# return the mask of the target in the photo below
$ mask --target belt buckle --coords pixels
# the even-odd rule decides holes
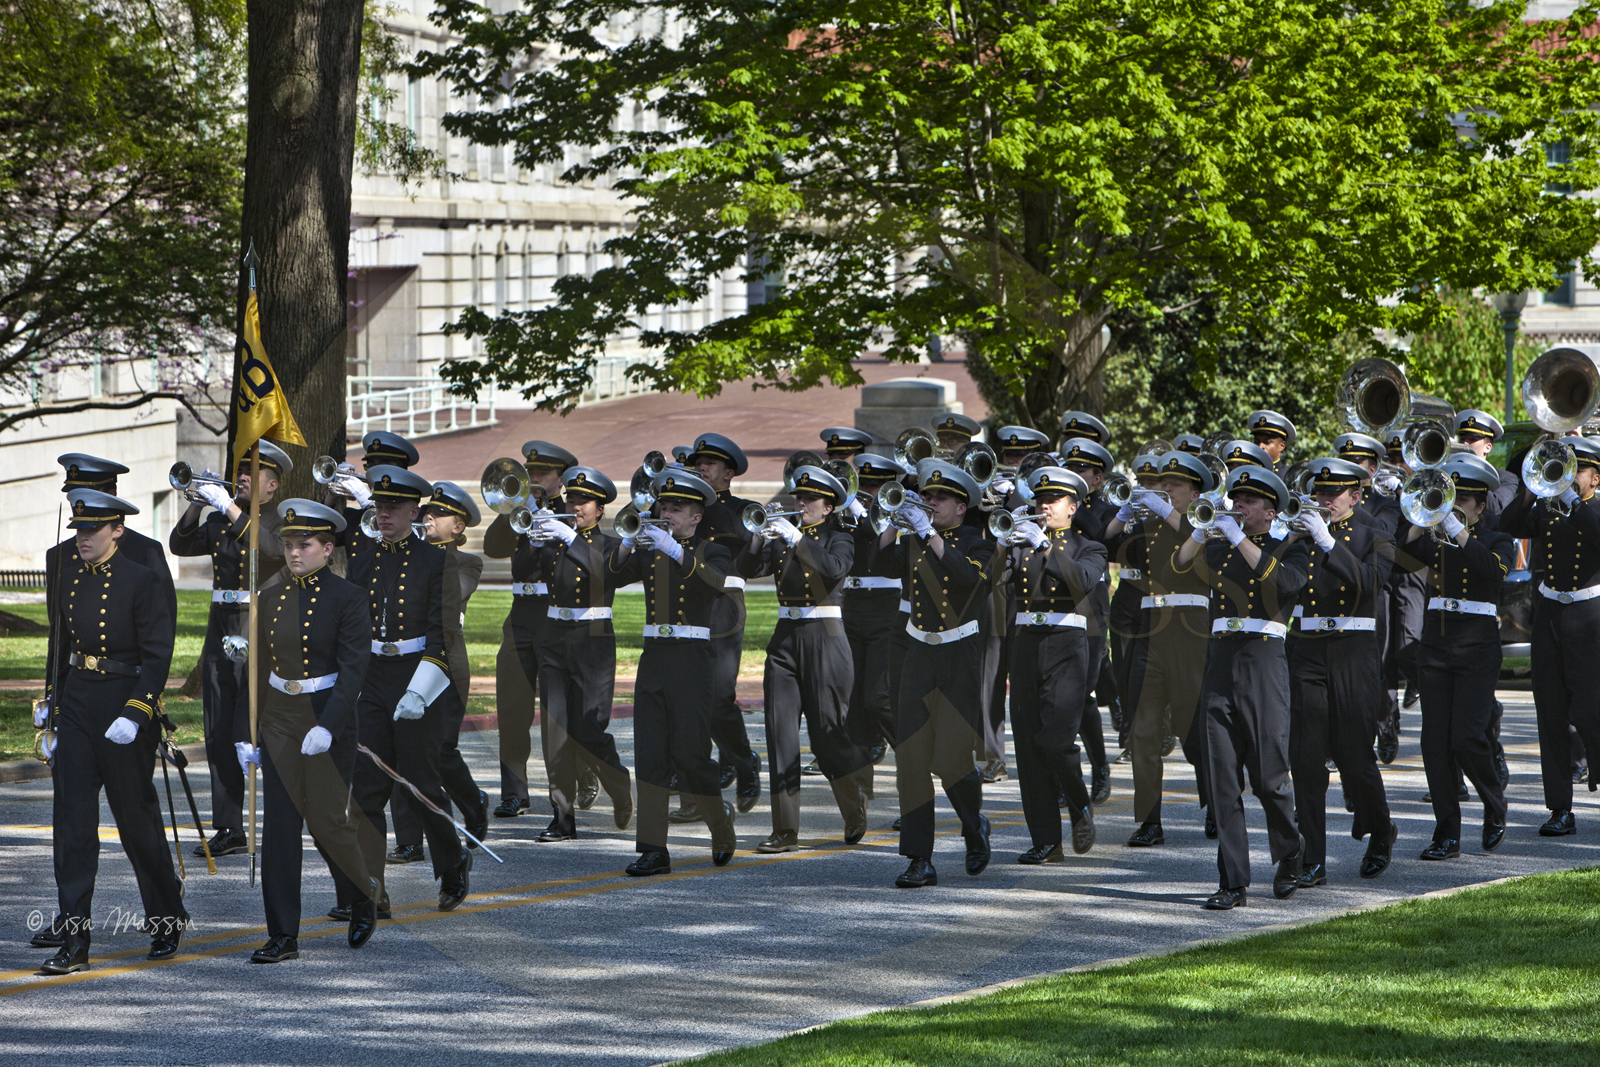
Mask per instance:
[[[1035,612],[1032,617],[1033,625],[1047,625],[1047,614],[1043,612]]]
[[[931,646],[939,645],[942,641],[942,635],[937,632],[929,632],[924,642]]]
[[[221,592],[221,602],[227,604],[236,603],[238,595],[237,591],[231,590],[225,590]]]
[[[658,626],[657,637],[670,638],[674,636],[674,629],[672,625],[668,624]]]
[[[297,680],[285,681],[284,690],[288,695],[299,695],[302,691],[303,687],[301,682]]]
[[[1446,598],[1443,602],[1444,609],[1448,611],[1457,612],[1461,612],[1461,604],[1459,600],[1451,598]]]
[[[1563,592],[1558,593],[1557,600],[1559,603],[1566,604],[1570,604],[1574,602],[1574,598],[1570,592]]]
[[[1242,631],[1244,627],[1242,619],[1235,617],[1226,619],[1226,629],[1233,632]]]
[[[860,577],[851,577],[847,579],[847,587],[853,589],[858,589],[862,588],[862,583]]]
[[[1167,599],[1165,595],[1158,595],[1154,597],[1154,606],[1162,608],[1167,607]]]
[[[1319,628],[1325,631],[1332,631],[1338,629],[1338,624],[1336,619],[1332,617],[1323,617],[1318,624]]]
[[[83,667],[87,669],[96,671],[100,670],[100,658],[94,655],[82,654]]]
[[[571,621],[574,617],[574,612],[571,608],[561,607],[558,612],[560,618],[565,621]]]
[[[380,649],[381,654],[387,656],[394,656],[398,655],[398,646],[394,643],[383,643]]]

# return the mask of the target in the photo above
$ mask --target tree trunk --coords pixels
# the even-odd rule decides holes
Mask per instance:
[[[321,454],[343,458],[345,445],[345,337],[352,163],[356,125],[363,3],[359,0],[249,0],[247,138],[240,255],[253,241],[260,263],[257,273],[262,339],[309,447],[285,447],[296,466],[277,496],[311,496],[310,462]],[[248,293],[248,274],[241,271],[238,303],[241,319]],[[230,450],[238,427],[230,419]]]

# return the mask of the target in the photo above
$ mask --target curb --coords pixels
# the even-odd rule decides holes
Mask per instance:
[[[51,775],[51,767],[32,758],[16,761],[0,762],[0,784],[48,779]],[[180,751],[193,763],[197,762],[204,763],[206,757],[203,743],[179,746]]]
[[[498,730],[499,712],[474,715],[468,715],[463,718],[462,732],[482,732]],[[634,715],[635,704],[614,704],[611,713],[611,719],[631,719]],[[737,701],[742,713],[761,710],[763,705],[761,701],[746,699]],[[542,710],[536,709],[531,723],[538,725],[542,718]]]

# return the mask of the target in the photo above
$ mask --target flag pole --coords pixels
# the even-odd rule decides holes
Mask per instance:
[[[250,452],[252,487],[250,506],[248,568],[250,596],[248,609],[247,640],[248,704],[250,744],[258,747],[259,675],[257,658],[258,642],[258,567],[260,496],[260,454],[258,437]],[[257,859],[257,793],[256,764],[248,764],[248,789],[249,827],[248,839],[250,887],[255,887]],[[249,290],[253,295],[257,289],[256,272],[257,259],[252,240],[244,261],[249,273]]]

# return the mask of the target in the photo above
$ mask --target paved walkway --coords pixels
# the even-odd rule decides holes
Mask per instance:
[[[1115,767],[1113,799],[1099,809],[1100,842],[1091,854],[1042,870],[1011,862],[1026,845],[1014,780],[986,790],[986,810],[994,823],[995,863],[979,878],[965,876],[949,810],[942,807],[938,888],[897,891],[892,766],[880,766],[870,834],[858,848],[841,846],[837,813],[817,778],[803,785],[805,851],[766,859],[744,851],[724,870],[709,865],[704,828],[678,828],[672,876],[633,881],[620,873],[633,854],[632,835],[615,831],[606,800],[578,818],[582,838],[559,846],[534,843],[542,817],[493,822],[490,842],[506,864],[479,858],[469,905],[447,915],[434,910],[434,885],[422,865],[389,869],[396,916],[360,954],[345,948],[343,925],[310,919],[302,932],[302,959],[274,967],[250,966],[247,953],[262,940],[259,890],[249,889],[243,857],[226,858],[215,878],[191,866],[187,900],[198,927],[175,962],[146,964],[144,939],[126,928],[97,936],[94,971],[69,979],[40,979],[32,970],[46,954],[25,945],[31,913],[52,906],[48,783],[0,785],[0,968],[0,1041],[0,1058],[42,1054],[73,1064],[245,1063],[643,1065],[777,1036],[800,1027],[1027,975],[1488,879],[1600,862],[1600,809],[1590,793],[1579,794],[1579,837],[1553,841],[1535,835],[1542,818],[1532,710],[1526,693],[1505,692],[1505,738],[1513,774],[1510,836],[1498,854],[1483,855],[1476,844],[1478,808],[1469,804],[1465,854],[1455,862],[1428,864],[1414,859],[1431,830],[1417,748],[1418,715],[1407,714],[1401,759],[1384,773],[1401,831],[1395,866],[1373,883],[1355,877],[1361,850],[1332,789],[1331,884],[1278,903],[1266,890],[1272,869],[1264,853],[1254,857],[1258,891],[1244,910],[1215,915],[1197,907],[1216,884],[1215,848],[1202,838],[1192,779],[1179,759],[1168,760],[1167,846],[1138,852],[1120,845],[1133,828],[1127,765]],[[137,910],[138,897],[107,814],[96,915],[104,925]],[[305,912],[315,917],[332,904],[331,883],[315,853],[307,851]],[[498,736],[481,732],[463,738],[469,761],[487,784]],[[741,846],[748,848],[769,831],[766,803],[739,820]],[[1254,847],[1266,844],[1259,810],[1247,801]],[[615,731],[631,766],[631,720]]]

